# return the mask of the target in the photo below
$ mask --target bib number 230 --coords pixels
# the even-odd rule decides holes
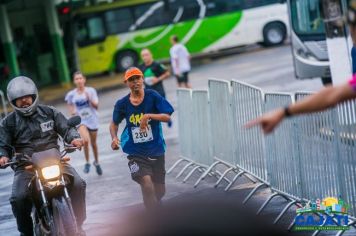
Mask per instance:
[[[153,140],[153,137],[151,127],[152,126],[148,125],[148,129],[144,131],[141,131],[139,127],[132,127],[132,135],[134,143],[140,143],[147,142]]]

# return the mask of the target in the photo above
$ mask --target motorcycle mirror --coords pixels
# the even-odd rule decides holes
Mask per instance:
[[[69,118],[67,122],[68,126],[73,127],[75,127],[81,123],[81,117],[79,116],[74,116],[70,118],[70,120]]]

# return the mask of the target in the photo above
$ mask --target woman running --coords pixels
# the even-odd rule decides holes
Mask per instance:
[[[66,103],[67,102],[69,109],[71,115],[79,115],[81,118],[81,123],[78,130],[84,142],[84,151],[86,162],[84,166],[84,173],[88,173],[90,171],[89,152],[89,143],[91,144],[93,151],[95,160],[92,164],[96,167],[96,171],[98,175],[102,175],[102,170],[99,164],[98,155],[98,149],[96,141],[97,137],[98,125],[98,115],[97,111],[98,107],[98,98],[96,90],[94,88],[85,86],[86,80],[85,76],[79,71],[73,74],[73,81],[76,86],[76,88],[68,92],[65,98]]]

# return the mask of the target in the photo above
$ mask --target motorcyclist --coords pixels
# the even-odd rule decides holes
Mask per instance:
[[[30,156],[35,152],[47,150],[51,148],[55,148],[59,149],[58,140],[58,134],[63,138],[68,131],[65,141],[77,147],[82,147],[82,141],[78,132],[67,125],[67,120],[63,114],[53,107],[39,104],[39,100],[38,91],[35,84],[30,78],[23,76],[18,76],[11,80],[7,87],[7,96],[10,103],[14,110],[0,122],[0,166],[5,165],[11,156],[11,152],[8,147],[9,145],[13,147],[17,153],[22,153]],[[28,189],[28,185],[34,175],[33,171],[25,170],[24,165],[19,165],[14,168],[14,177],[10,201],[13,213],[16,218],[18,230],[23,235],[33,235],[33,226],[31,216],[32,203]],[[79,231],[83,234],[81,227],[86,217],[85,196],[86,183],[69,164],[64,164],[63,172],[73,176],[73,181],[68,187],[69,193],[71,197]]]

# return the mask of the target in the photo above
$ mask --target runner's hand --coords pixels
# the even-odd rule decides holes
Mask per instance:
[[[153,77],[152,80],[152,85],[153,85],[157,84],[160,80],[156,77]]]
[[[112,149],[114,150],[118,150],[119,149],[120,141],[116,136],[112,141],[111,146]]]
[[[146,114],[142,116],[140,123],[140,129],[142,132],[147,130],[148,128],[148,122],[150,118],[149,114]]]
[[[263,130],[265,134],[271,133],[283,119],[284,117],[284,111],[283,109],[280,109],[273,111],[261,116],[254,120],[250,121],[246,124],[243,126],[246,128],[250,128],[257,125],[260,125]]]
[[[9,161],[10,159],[8,157],[4,156],[3,155],[0,159],[0,166],[2,166],[6,165]]]
[[[83,140],[81,139],[77,139],[79,138],[72,140],[71,143],[72,145],[80,149],[81,149],[81,148],[83,145]]]

